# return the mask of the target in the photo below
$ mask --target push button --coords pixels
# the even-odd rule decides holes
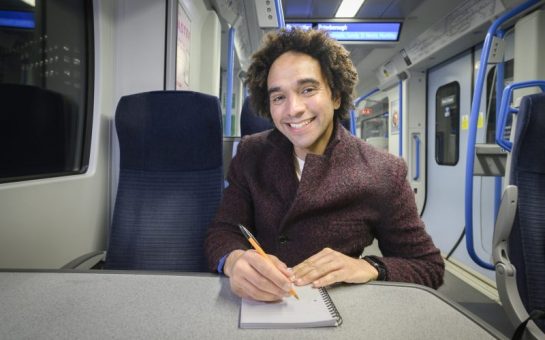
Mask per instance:
[[[281,234],[278,239],[279,243],[282,244],[282,245],[287,243],[288,241],[288,240],[287,236],[286,236],[282,234]]]

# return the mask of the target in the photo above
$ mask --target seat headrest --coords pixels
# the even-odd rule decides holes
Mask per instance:
[[[125,169],[155,171],[189,171],[211,169],[222,166],[222,136],[220,103],[217,97],[190,91],[151,91],[122,97],[117,107],[115,121],[120,147],[120,168]]]
[[[246,97],[241,111],[240,125],[241,129],[241,136],[243,136],[260,132],[274,128],[273,124],[270,120],[260,116],[256,114],[251,106],[250,101],[250,97]]]
[[[523,96],[517,117],[517,121],[512,155],[514,167],[511,180],[517,171],[525,171],[545,174],[545,143],[544,139],[545,135],[545,93]]]

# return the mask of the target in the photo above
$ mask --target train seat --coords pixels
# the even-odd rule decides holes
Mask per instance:
[[[0,177],[4,178],[39,175],[46,173],[60,173],[71,171],[76,166],[74,160],[73,139],[69,133],[73,133],[72,125],[75,124],[76,118],[68,99],[60,93],[36,86],[20,84],[0,84],[0,101],[2,105],[0,116]]]
[[[241,112],[240,123],[241,137],[274,128],[273,123],[269,120],[256,114],[251,106],[250,101],[250,97],[246,97],[244,101],[243,106]]]
[[[218,98],[212,96],[190,91],[154,91],[121,97],[117,107],[115,121],[119,141],[120,163],[118,188],[103,269],[121,270],[153,270],[199,272],[208,271],[203,250],[204,237],[209,223],[215,214],[220,202],[223,187],[221,110]],[[77,259],[64,267],[74,268]]]
[[[543,338],[545,329],[545,257],[545,143],[543,138],[545,129],[545,92],[523,97],[517,115],[511,160],[511,166],[509,174],[509,184],[504,191],[494,234],[494,249],[493,253],[498,289],[503,306],[515,326],[520,326],[514,336],[519,338],[527,327],[525,338]],[[526,324],[529,317],[534,320]]]

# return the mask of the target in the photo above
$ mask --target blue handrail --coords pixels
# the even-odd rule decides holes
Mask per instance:
[[[275,6],[278,23],[278,28],[283,28],[285,27],[285,23],[283,11],[282,2],[281,0],[275,0]]]
[[[415,142],[415,150],[416,148],[415,156],[416,160],[415,161],[416,168],[415,172],[417,173],[413,177],[414,182],[420,178],[420,147],[421,141],[418,135],[416,134],[413,135],[413,139]]]
[[[480,59],[481,61],[477,76],[471,108],[467,147],[466,177],[465,180],[465,222],[466,246],[469,254],[475,263],[484,268],[494,270],[494,265],[484,261],[476,254],[474,246],[473,233],[473,176],[474,160],[477,125],[480,104],[483,90],[487,63],[491,48],[492,40],[497,33],[501,25],[507,21],[528,9],[539,2],[539,0],[529,0],[519,5],[508,11],[494,21],[488,30],[484,43]]]
[[[354,107],[358,106],[360,102],[366,99],[376,93],[379,92],[379,88],[376,88],[363,95],[355,100],[354,101]],[[355,111],[354,109],[350,111],[350,131],[352,135],[356,135],[356,120]]]
[[[398,96],[399,96],[398,104],[399,108],[398,109],[399,111],[398,116],[399,142],[398,147],[399,145],[399,157],[402,157],[403,153],[403,90],[403,82],[401,79],[399,82],[399,92]]]
[[[232,26],[229,30],[228,42],[227,65],[227,74],[226,109],[226,115],[224,127],[224,136],[231,136],[231,123],[232,109],[233,87],[234,60],[235,40],[235,30]]]
[[[496,131],[496,143],[506,150],[510,152],[512,149],[512,143],[504,137],[505,133],[505,129],[507,121],[507,117],[512,113],[517,114],[519,110],[510,106],[514,90],[523,88],[534,87],[539,87],[541,91],[545,92],[545,81],[539,80],[535,80],[533,81],[525,81],[521,82],[513,83],[507,86],[504,91],[502,97],[499,113],[498,112],[499,127]]]

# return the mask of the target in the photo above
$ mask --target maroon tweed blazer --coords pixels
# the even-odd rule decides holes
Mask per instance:
[[[205,250],[211,271],[215,271],[221,257],[236,249],[249,249],[249,245],[242,235],[237,225],[242,223],[254,234],[266,252],[275,255],[289,266],[294,266],[326,247],[333,249],[355,258],[377,237],[383,257],[379,258],[387,268],[388,280],[421,284],[436,288],[443,283],[444,263],[438,250],[427,233],[417,211],[413,192],[406,178],[407,168],[403,160],[373,147],[348,133],[339,123],[335,122],[334,134],[323,155],[307,154],[301,181],[297,179],[294,164],[292,143],[276,129],[249,136],[243,138],[231,163],[227,178],[229,185],[225,190],[220,208],[209,228],[205,244]]]

